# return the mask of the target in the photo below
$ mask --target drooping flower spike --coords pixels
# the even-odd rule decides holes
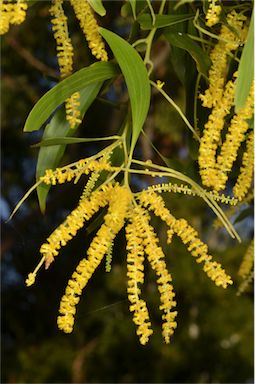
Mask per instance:
[[[216,191],[224,190],[234,163],[237,157],[239,149],[249,128],[248,121],[252,118],[254,110],[254,83],[252,83],[250,91],[245,104],[232,118],[228,125],[227,132],[224,138],[222,136],[223,129],[227,118],[231,117],[235,93],[235,84],[238,73],[234,73],[233,77],[225,84],[228,73],[229,61],[229,55],[239,47],[245,40],[247,33],[247,28],[245,24],[246,17],[233,11],[227,15],[228,24],[234,30],[230,30],[227,26],[223,25],[220,32],[219,41],[213,49],[210,55],[212,61],[212,65],[209,71],[209,87],[200,97],[204,107],[213,108],[204,129],[200,144],[198,160],[202,182],[206,187],[211,187]],[[246,153],[244,154],[243,163],[240,176],[233,191],[235,196],[240,200],[244,198],[249,189],[252,179],[252,158]],[[252,136],[248,136],[247,150],[251,155],[251,146]],[[240,180],[243,183],[241,188]]]

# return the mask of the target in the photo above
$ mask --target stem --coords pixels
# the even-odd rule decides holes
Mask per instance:
[[[201,77],[201,73],[198,73],[197,79],[196,80],[195,89],[194,106],[194,129],[198,136],[200,136],[200,132],[198,128],[197,119],[197,110],[198,90]]]
[[[6,222],[8,222],[12,219],[14,215],[22,204],[33,191],[43,182],[39,180],[39,181],[36,182],[27,192],[17,204],[12,212],[10,216]]]
[[[179,114],[185,123],[192,132],[198,141],[200,141],[200,138],[197,133],[188,120],[180,108],[170,97],[163,89],[157,86],[157,84],[152,81],[150,81],[150,82],[154,88],[155,87],[165,98],[176,110]]]

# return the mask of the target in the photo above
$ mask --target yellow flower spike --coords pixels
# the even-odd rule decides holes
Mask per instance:
[[[217,2],[217,0],[208,0],[209,4],[209,8],[206,15],[206,25],[210,27],[211,27],[218,23],[219,21],[219,16],[221,12],[221,6],[216,4]]]
[[[78,230],[82,228],[85,222],[89,220],[99,209],[107,205],[109,198],[109,193],[113,187],[109,184],[103,188],[105,189],[93,192],[89,200],[84,200],[80,201],[77,207],[70,213],[62,224],[57,228],[53,232],[47,239],[47,242],[43,244],[40,249],[40,253],[45,257],[45,265],[47,269],[54,260],[54,259],[58,254],[61,247],[66,245],[66,243],[70,240],[76,235]]]
[[[5,34],[9,29],[10,23],[13,13],[13,4],[9,3],[4,3],[4,1],[2,0],[0,2],[0,35]]]
[[[69,122],[70,128],[74,128],[83,121],[80,118],[80,111],[78,107],[80,106],[80,93],[78,92],[76,92],[70,96],[66,101],[65,108],[66,106],[66,120]]]
[[[158,246],[158,239],[153,228],[149,223],[150,218],[148,213],[140,206],[134,208],[132,215],[137,224],[139,233],[143,236],[143,246],[150,264],[157,276],[157,281],[161,304],[159,308],[163,311],[162,320],[163,318],[162,333],[163,337],[166,343],[170,343],[170,338],[174,332],[177,324],[173,321],[177,314],[177,311],[172,312],[173,307],[177,306],[174,300],[175,294],[173,291],[172,280],[171,274],[168,272],[165,261],[165,256],[160,246]]]
[[[210,56],[212,63],[212,65],[209,71],[209,88],[205,92],[205,94],[198,96],[202,99],[203,106],[211,108],[212,107],[219,103],[222,97],[225,81],[227,74],[228,56],[231,52],[236,50],[243,41],[238,37],[236,33],[232,32],[227,26],[223,25],[220,32],[219,37],[219,42],[215,46],[211,52]],[[227,15],[227,21],[229,25],[237,31],[240,36],[243,35],[243,24],[246,19],[246,17],[233,11]]]
[[[27,1],[25,0],[17,0],[15,4],[13,4],[13,14],[10,22],[13,24],[17,24],[18,25],[22,23],[25,19],[26,17],[26,13],[28,6]]]
[[[254,169],[254,132],[251,132],[248,137],[246,143],[246,150],[243,155],[242,164],[238,178],[236,183],[233,189],[234,196],[238,198],[241,202],[246,195],[250,187],[251,187]]]
[[[218,191],[224,188],[228,179],[228,174],[231,170],[234,162],[236,160],[238,151],[242,142],[244,141],[246,133],[249,127],[247,120],[251,119],[253,115],[254,109],[254,81],[248,96],[244,107],[240,109],[236,115],[232,118],[224,143],[222,144],[220,152],[217,158],[217,162],[216,166],[217,170],[217,178],[218,180],[214,188],[217,192]]]
[[[140,234],[141,229],[138,222],[132,219],[132,211],[129,219],[130,223],[126,227],[127,251],[127,268],[128,286],[127,290],[128,294],[128,298],[131,304],[130,311],[135,313],[133,315],[133,320],[137,327],[137,334],[139,337],[141,345],[145,345],[148,341],[150,336],[153,332],[150,327],[151,327],[148,310],[145,301],[139,298],[141,292],[138,283],[143,284],[144,280],[144,249],[142,243],[143,241]]]
[[[238,288],[237,295],[238,296],[239,296],[243,293],[248,290],[248,289],[251,285],[251,284],[254,279],[254,270],[251,270],[250,272],[244,279],[241,283]]]
[[[245,254],[239,269],[238,274],[240,276],[244,279],[248,277],[248,276],[252,270],[254,263],[254,240],[252,240],[248,247],[248,248]]]
[[[21,24],[25,19],[26,15],[26,11],[28,7],[27,2],[26,0],[18,0],[14,3],[6,2],[8,1],[1,0],[0,3],[0,35],[5,34],[9,29],[10,24]]]
[[[76,311],[76,306],[79,301],[81,293],[96,269],[99,265],[107,251],[109,246],[123,226],[125,219],[128,207],[130,203],[132,196],[129,190],[124,187],[121,187],[117,185],[110,194],[109,201],[109,208],[107,214],[105,215],[104,222],[91,243],[87,253],[87,259],[82,259],[68,283],[65,293],[60,302],[59,314],[57,322],[60,329],[67,333],[72,332],[74,321],[74,315]],[[115,199],[117,195],[119,199]]]
[[[64,13],[62,5],[64,0],[53,0],[49,11],[52,17],[51,24],[52,22],[52,28],[57,45],[57,55],[60,69],[60,73],[62,78],[68,77],[73,71],[73,48],[71,40],[69,36],[67,22],[67,18]]]
[[[188,246],[188,250],[198,263],[204,262],[203,270],[207,273],[208,277],[218,286],[226,288],[228,284],[232,284],[232,281],[220,264],[212,260],[212,256],[208,255],[208,247],[198,238],[198,234],[196,230],[188,224],[186,220],[182,219],[176,219],[171,215],[169,211],[165,206],[164,200],[154,192],[147,192],[145,191],[139,194],[139,199],[142,205],[146,206],[150,210],[151,210],[164,221],[170,228],[170,232],[168,232],[171,241],[172,235],[172,231],[179,236],[184,244]]]
[[[221,99],[218,103],[213,109],[209,117],[208,121],[205,125],[203,135],[200,142],[198,162],[199,163],[200,173],[202,180],[203,184],[208,187],[215,186],[218,181],[216,169],[216,152],[221,139],[221,132],[224,126],[224,122],[225,116],[229,113],[234,101],[234,97],[235,87],[233,81],[229,81],[227,84]]]
[[[187,185],[182,185],[184,184],[178,185],[179,184],[168,182],[170,183],[164,183],[152,185],[147,187],[146,191],[154,191],[159,193],[168,192],[179,193],[183,193],[184,195],[195,196],[202,196],[198,192],[191,188]],[[223,194],[220,194],[215,191],[205,191],[208,195],[216,201],[218,201],[222,203],[229,204],[234,206],[238,203],[238,199],[233,197],[227,196]]]
[[[86,0],[83,1],[79,0],[70,0],[71,4],[72,5],[77,18],[79,20],[81,28],[88,42],[89,48],[91,49],[91,53],[98,59],[102,61],[108,61],[108,58],[104,43],[100,34],[98,30],[98,25],[92,9],[88,1]]]
[[[46,183],[44,184],[53,185],[60,184],[71,181],[73,179],[77,179],[83,174],[87,175],[91,172],[95,172],[105,170],[110,171],[113,169],[108,161],[103,159],[97,160],[91,160],[83,159],[69,166],[61,168],[57,168],[54,172],[52,169],[46,170],[44,175],[40,177],[40,181]]]
[[[60,69],[61,78],[66,78],[72,73],[73,69],[73,48],[71,40],[69,36],[67,22],[67,18],[64,13],[62,5],[64,0],[53,0],[50,9],[50,13],[53,17],[52,21],[52,28],[57,45],[57,53],[58,61]],[[79,101],[80,97],[80,92],[76,92],[66,100],[66,118],[69,123],[70,128],[75,128],[77,124],[81,123],[79,107],[80,103]]]
[[[25,282],[28,287],[34,284],[36,276],[38,271],[41,267],[43,264],[45,260],[45,257],[42,257],[40,261],[35,269],[32,273],[29,273],[27,279],[26,278]]]
[[[25,282],[27,286],[28,287],[34,284],[36,275],[33,273],[29,273],[28,277],[25,281]]]

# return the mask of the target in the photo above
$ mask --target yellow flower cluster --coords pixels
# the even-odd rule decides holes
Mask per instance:
[[[146,210],[139,206],[135,212],[134,210],[134,220],[140,221],[141,230],[140,230],[143,235],[143,246],[148,258],[148,260],[152,268],[155,272],[157,276],[157,281],[161,304],[159,308],[163,311],[162,320],[163,318],[162,331],[163,337],[166,343],[170,343],[170,339],[178,323],[174,322],[177,312],[172,310],[176,305],[176,301],[174,301],[175,294],[173,291],[172,278],[169,272],[168,272],[165,260],[165,256],[162,249],[158,244],[159,241],[155,233],[153,228],[149,223],[149,216]]]
[[[238,272],[239,276],[243,278],[243,279],[247,278],[251,271],[253,267],[254,263],[254,240],[252,240],[245,254],[241,264]]]
[[[105,170],[113,170],[109,162],[101,160],[93,160],[89,161],[86,159],[82,159],[77,162],[66,167],[61,168],[57,168],[56,170],[49,169],[45,171],[45,175],[41,176],[40,181],[45,182],[43,183],[53,185],[60,184],[71,181],[74,178],[76,183],[83,174],[87,175],[91,172],[95,172]]]
[[[237,296],[238,295],[239,295],[246,291],[251,284],[254,279],[254,238],[249,245],[241,264],[238,272],[239,276],[243,279],[238,288]]]
[[[76,92],[70,96],[66,101],[65,107],[66,109],[66,120],[69,122],[70,128],[74,128],[83,121],[80,118],[80,112],[79,108],[80,104],[80,93],[78,92]]]
[[[227,26],[222,26],[219,37],[219,41],[216,45],[211,54],[212,66],[209,72],[209,86],[204,95],[199,95],[202,100],[203,106],[213,108],[206,124],[200,144],[198,161],[199,165],[201,178],[204,185],[208,187],[212,187],[216,192],[224,189],[234,162],[237,157],[238,151],[247,131],[249,126],[247,121],[252,118],[254,107],[254,101],[253,97],[254,89],[253,83],[244,107],[239,110],[233,117],[228,127],[224,142],[221,146],[220,151],[218,149],[222,139],[222,133],[226,120],[234,104],[235,86],[235,80],[229,80],[225,86],[225,79],[228,73],[228,62],[227,57],[232,51],[237,49],[239,45],[245,38],[247,32],[247,28],[244,24],[246,17],[234,11],[227,15],[228,24],[235,30],[231,31]],[[252,178],[252,160],[245,153],[243,161],[243,166],[240,177],[241,185],[238,181],[235,189],[237,198],[242,199],[248,191]],[[251,154],[251,143],[247,143],[247,148]],[[236,72],[233,77],[237,76]]]
[[[239,110],[237,114],[235,114],[230,123],[226,137],[224,143],[222,144],[220,152],[217,158],[218,179],[216,185],[214,185],[214,189],[218,191],[225,188],[225,185],[228,178],[228,174],[231,170],[233,164],[237,157],[237,154],[241,144],[245,140],[245,135],[249,127],[247,120],[251,119],[253,115],[254,109],[254,84],[253,82],[250,92],[248,96],[244,107]]]
[[[219,16],[221,12],[221,7],[219,4],[215,4],[217,3],[217,0],[208,0],[209,4],[209,7],[206,16],[206,25],[210,27],[211,27],[219,22]]]
[[[237,33],[233,32],[228,26],[224,25],[221,28],[219,36],[219,41],[212,50],[210,54],[210,58],[212,62],[212,65],[209,71],[209,88],[206,90],[204,95],[199,95],[203,103],[203,106],[210,108],[221,102],[225,80],[227,75],[228,57],[231,52],[236,50],[240,44],[244,42],[247,30],[244,24],[246,17],[241,14],[237,14],[234,10],[231,13],[227,15],[227,22],[232,29],[234,29]]]
[[[251,132],[248,136],[246,143],[247,149],[246,147],[246,151],[243,156],[242,162],[242,166],[236,183],[233,189],[234,196],[235,196],[240,200],[242,200],[247,193],[251,185],[253,176],[254,168],[254,132]]]
[[[43,244],[40,249],[40,253],[45,257],[45,265],[47,269],[54,259],[58,254],[61,247],[66,245],[68,241],[72,239],[76,235],[78,230],[84,226],[85,221],[87,221],[101,208],[107,205],[109,196],[109,192],[112,190],[112,186],[113,185],[109,184],[101,189],[103,190],[94,191],[91,195],[90,200],[84,200],[80,201],[77,207],[70,213],[62,224],[47,238],[47,242]]]
[[[151,210],[164,221],[165,221],[169,228],[168,234],[170,243],[173,233],[176,233],[181,239],[184,244],[188,246],[188,250],[198,263],[204,262],[204,266],[203,269],[215,284],[224,288],[226,288],[228,284],[232,284],[231,278],[225,272],[219,263],[212,261],[212,257],[208,253],[208,247],[198,237],[198,232],[188,224],[186,220],[182,219],[175,219],[165,206],[164,201],[162,197],[153,192],[148,192],[144,191],[139,195],[139,199],[142,204],[150,210]]]
[[[82,29],[87,40],[92,53],[96,58],[102,61],[108,61],[108,58],[104,43],[100,34],[99,34],[97,21],[96,20],[92,8],[87,0],[80,1],[82,0],[70,0],[77,18],[79,20],[81,28]]]
[[[61,77],[63,78],[68,77],[72,73],[73,69],[73,48],[71,40],[69,36],[67,22],[67,18],[65,15],[63,8],[63,0],[52,0],[52,4],[49,10],[52,17],[51,24],[52,22],[52,28],[57,45],[57,54]]]
[[[67,22],[67,18],[64,13],[63,6],[63,0],[53,0],[49,11],[53,18],[51,22],[52,22],[52,28],[56,42],[57,46],[57,56],[60,69],[61,78],[66,78],[72,73],[73,69],[73,48],[71,40],[69,36]],[[66,118],[69,123],[71,128],[75,128],[77,124],[81,123],[79,107],[80,103],[79,104],[80,95],[78,91],[72,95],[66,100]]]
[[[111,191],[108,196],[109,209],[104,219],[104,222],[93,239],[87,252],[87,259],[82,259],[72,277],[69,281],[64,295],[61,301],[59,310],[60,314],[58,317],[58,327],[65,332],[68,333],[72,332],[74,321],[74,317],[76,310],[76,306],[79,301],[83,289],[102,260],[106,253],[110,245],[123,226],[129,204],[131,200],[132,196],[130,192],[127,188],[116,185]],[[115,199],[117,195],[119,199]]]
[[[159,193],[166,192],[183,193],[184,195],[195,196],[200,196],[201,194],[197,191],[191,188],[187,185],[172,183],[171,182],[169,183],[164,183],[152,185],[147,188],[148,191],[154,191]],[[209,192],[205,192],[216,201],[223,202],[221,203],[229,204],[234,206],[238,203],[238,199],[234,197],[227,196],[223,194],[220,194],[215,191],[207,191]]]
[[[230,80],[226,85],[224,92],[221,99],[212,110],[207,123],[205,124],[204,129],[203,135],[200,142],[198,164],[199,162],[200,173],[202,180],[203,184],[208,187],[215,186],[217,183],[216,156],[217,149],[219,144],[221,140],[221,133],[223,129],[225,116],[229,113],[234,101],[234,95],[235,89],[233,81]]]
[[[226,288],[228,284],[232,284],[231,278],[225,273],[220,264],[212,260],[212,256],[208,255],[208,247],[199,239],[196,231],[183,219],[176,219],[165,206],[163,199],[151,189],[133,195],[128,187],[108,181],[85,197],[80,199],[78,205],[53,232],[39,250],[43,257],[33,273],[29,273],[26,283],[28,287],[33,284],[38,270],[45,263],[46,270],[59,253],[60,249],[77,234],[78,230],[82,228],[85,222],[91,219],[100,209],[109,205],[104,221],[91,243],[87,252],[87,257],[81,260],[68,283],[59,307],[58,325],[60,329],[67,333],[72,332],[76,310],[83,289],[102,260],[106,256],[106,270],[110,272],[114,239],[127,220],[126,232],[127,246],[127,275],[128,281],[127,292],[134,323],[137,327],[137,334],[142,345],[146,344],[153,332],[146,303],[141,297],[141,286],[144,282],[144,261],[146,256],[151,267],[156,272],[158,289],[160,296],[160,304],[159,308],[162,312],[162,334],[165,342],[169,343],[177,324],[175,320],[178,311],[173,310],[176,306],[175,296],[172,283],[172,277],[167,268],[164,254],[154,229],[150,224],[150,210],[165,221],[168,227],[167,235],[169,245],[175,233],[179,236],[198,263],[204,262],[203,269],[216,285]],[[89,168],[96,171],[107,159],[103,156],[98,160],[82,160],[62,169],[50,172],[50,169],[43,178],[44,182],[52,184],[65,180],[75,178],[81,173],[87,172]],[[137,196],[137,201],[133,198]]]
[[[140,216],[137,221],[137,217],[130,217],[130,223],[126,226],[127,252],[127,268],[128,286],[127,290],[128,294],[128,298],[131,304],[130,311],[134,312],[133,319],[134,322],[137,327],[137,335],[139,336],[141,344],[143,345],[147,343],[151,334],[153,333],[149,319],[149,313],[145,301],[140,298],[141,290],[137,284],[143,284],[144,280],[144,253],[143,240],[141,236],[141,231]]]
[[[25,20],[26,16],[26,12],[28,7],[27,2],[26,0],[15,0],[17,1],[11,3],[7,1],[1,0],[0,3],[0,35],[5,34],[9,29],[10,24],[20,24]]]

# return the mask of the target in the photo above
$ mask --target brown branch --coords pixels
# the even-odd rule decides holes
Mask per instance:
[[[6,41],[27,63],[35,68],[41,72],[53,78],[59,79],[58,73],[54,70],[46,65],[42,62],[36,58],[25,48],[17,41],[17,39],[9,35],[6,36]]]

